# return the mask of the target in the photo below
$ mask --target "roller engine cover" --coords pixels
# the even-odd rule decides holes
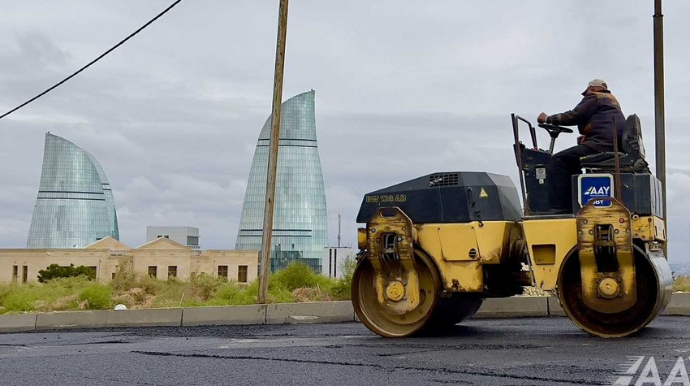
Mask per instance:
[[[415,224],[430,223],[465,223],[475,221],[517,221],[521,219],[521,208],[517,189],[508,176],[482,172],[441,172],[427,175],[366,194],[361,205],[357,218],[357,223],[367,223],[380,207],[399,207]]]

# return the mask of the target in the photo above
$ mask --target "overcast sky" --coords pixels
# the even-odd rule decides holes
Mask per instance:
[[[652,1],[607,0],[535,1],[495,0],[491,1],[293,0],[290,5],[283,99],[315,88],[317,132],[327,194],[331,244],[336,244],[338,212],[342,214],[343,243],[354,245],[357,225],[354,220],[364,193],[436,171],[487,171],[508,175],[519,184],[511,144],[510,112],[535,120],[541,110],[551,114],[574,108],[589,79],[604,78],[627,114],[637,113],[641,117],[649,161],[654,171],[654,127]],[[48,95],[0,121],[0,248],[25,247],[40,178],[45,134],[48,130],[86,149],[100,161],[113,187],[122,241],[134,247],[144,243],[146,225],[181,225],[199,227],[203,249],[233,249],[249,170],[259,131],[271,111],[278,0],[186,0],[109,56]],[[13,108],[83,66],[167,7],[173,0],[68,1],[4,0],[0,17],[0,113]],[[690,262],[690,134],[687,130],[690,101],[689,2],[664,2],[669,233],[670,262]],[[575,134],[558,139],[557,151],[575,143]],[[547,146],[548,137],[540,132],[541,145]]]

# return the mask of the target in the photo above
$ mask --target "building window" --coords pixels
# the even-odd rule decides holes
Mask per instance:
[[[22,266],[22,283],[26,283],[28,280],[28,266]]]
[[[18,276],[18,268],[20,268],[16,265],[14,265],[12,271],[12,282],[15,283],[17,282]]]
[[[218,267],[218,271],[217,276],[220,277],[227,279],[228,277],[228,266],[226,265],[219,265]]]
[[[177,266],[168,266],[168,278],[172,278],[177,277]]]
[[[114,271],[111,276],[111,278],[113,281],[116,277],[116,273]]]
[[[157,266],[148,266],[148,275],[153,278],[157,278]]]
[[[238,265],[238,282],[243,283],[247,283],[248,279],[247,274],[248,276],[248,266],[244,265],[240,265],[239,267]]]

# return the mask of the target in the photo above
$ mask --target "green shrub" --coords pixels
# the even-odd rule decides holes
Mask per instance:
[[[3,312],[13,312],[46,311],[70,309],[77,308],[77,295],[83,288],[91,283],[87,278],[83,277],[63,278],[54,279],[45,284],[31,283],[21,285],[13,284],[3,286],[0,290],[0,306],[4,307]]]
[[[297,302],[291,291],[283,288],[277,288],[275,289],[270,289],[268,293],[267,303],[288,303]],[[258,289],[256,293],[255,304],[258,299]]]
[[[12,284],[0,283],[0,314],[7,312],[4,305],[6,297],[12,293],[14,287],[18,287],[14,284]]]
[[[2,301],[2,305],[4,308],[4,312],[26,312],[34,310],[34,303],[36,299],[30,292],[26,291],[14,291],[14,292],[7,294]]]
[[[105,285],[95,283],[87,287],[81,292],[80,296],[80,300],[88,302],[87,308],[92,309],[107,309],[111,308],[112,289]]]
[[[192,274],[189,280],[182,281],[178,279],[160,280],[145,275],[132,273],[130,266],[131,262],[124,260],[120,264],[113,280],[107,285],[96,283],[84,275],[69,277],[44,277],[46,283],[8,284],[0,284],[0,313],[37,312],[47,312],[59,310],[76,310],[85,305],[90,309],[110,309],[114,304],[123,303],[129,308],[178,307],[257,304],[259,284],[257,279],[247,285],[206,274]],[[271,303],[279,303],[335,299],[342,300],[349,299],[352,275],[356,262],[352,259],[347,259],[339,269],[345,276],[341,279],[331,279],[316,273],[303,262],[292,263],[283,270],[271,275],[266,302]],[[58,272],[55,266],[43,271],[48,272]]]
[[[117,266],[114,278],[109,283],[112,288],[116,291],[126,291],[132,288],[136,288],[137,278],[137,274],[131,270],[131,261],[127,260],[122,260]]]
[[[215,306],[228,305],[247,305],[256,304],[258,300],[259,281],[258,279],[247,285],[239,285],[234,281],[230,281],[222,284],[213,291],[210,298],[204,305],[211,305]],[[267,303],[281,303],[294,302],[295,298],[290,290],[288,290],[281,285],[276,286],[272,285],[269,280],[269,290],[267,296]]]
[[[228,282],[225,278],[215,277],[205,273],[192,273],[190,279],[190,283],[194,293],[193,294],[196,299],[203,302],[210,299],[216,289]]]
[[[335,284],[331,290],[331,294],[334,299],[341,300],[347,300],[351,299],[351,288],[354,271],[356,267],[357,263],[356,259],[348,258],[343,261],[343,263],[340,269],[341,269],[343,273],[343,277],[337,280]]]
[[[50,264],[47,268],[43,270],[39,270],[38,281],[41,283],[45,283],[53,279],[58,278],[65,278],[81,276],[82,275],[86,277],[93,277],[93,272],[90,268],[83,266],[74,267],[74,264],[70,264],[70,266],[61,266],[57,264]]]
[[[142,288],[145,293],[152,295],[156,295],[163,291],[166,286],[172,284],[176,284],[178,281],[169,281],[167,282],[159,280],[158,279],[147,275],[143,275],[135,280],[128,289],[133,288]]]
[[[171,278],[165,281],[161,281],[150,277],[145,277],[141,283],[148,294],[155,295],[152,305],[154,307],[166,308],[169,307],[180,307],[185,299],[191,297],[189,281],[182,281],[175,278]]]
[[[269,279],[269,293],[272,289],[276,290],[280,288],[290,291],[300,288],[315,288],[319,287],[323,290],[328,291],[333,285],[333,281],[313,271],[309,266],[302,262],[293,262],[284,269],[272,275]]]
[[[231,281],[221,285],[213,291],[209,304],[214,305],[234,305],[232,304],[243,305],[256,304],[258,296],[258,281],[255,281],[256,285],[246,287],[241,287],[234,282]]]

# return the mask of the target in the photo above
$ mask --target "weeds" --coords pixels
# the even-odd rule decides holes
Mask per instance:
[[[343,277],[337,280],[335,284],[331,290],[331,294],[333,295],[335,300],[347,300],[351,299],[351,285],[354,272],[357,262],[354,258],[347,258],[343,263],[341,269],[343,273]]]
[[[686,276],[679,276],[681,277],[676,277],[673,282],[673,290],[674,292],[678,291],[683,292],[690,292],[690,277]]]
[[[86,309],[93,310],[110,309],[117,304],[123,304],[131,309],[207,306],[244,305],[257,304],[259,280],[248,283],[240,283],[202,273],[192,274],[189,280],[160,280],[144,275],[133,273],[130,266],[131,262],[123,262],[119,267],[113,279],[107,284],[91,281],[84,276],[50,279],[46,283],[12,284],[0,284],[0,313],[45,312]],[[303,302],[331,300],[346,300],[350,298],[350,285],[356,261],[350,259],[345,261],[340,269],[344,274],[343,279],[331,279],[316,273],[304,263],[295,263],[270,276],[267,302],[272,303]]]
[[[94,283],[85,288],[81,293],[80,298],[81,301],[85,302],[83,308],[92,309],[108,309],[111,307],[112,289],[108,286],[102,284]]]
[[[189,280],[184,281],[172,278],[164,281],[144,275],[137,275],[132,272],[127,263],[123,263],[118,269],[112,281],[107,284],[103,284],[90,280],[84,276],[50,279],[47,283],[11,284],[0,284],[0,313],[45,312],[86,309],[93,310],[110,309],[117,304],[123,304],[131,309],[180,307],[242,305],[256,304],[258,297],[259,280],[248,283],[239,283],[205,274],[192,274]],[[295,263],[270,276],[267,303],[278,303],[341,300],[349,300],[351,296],[351,283],[356,263],[355,259],[346,259],[339,268],[343,275],[340,279],[328,278],[316,273],[303,263]],[[673,291],[690,292],[690,277],[678,277],[674,279]]]

